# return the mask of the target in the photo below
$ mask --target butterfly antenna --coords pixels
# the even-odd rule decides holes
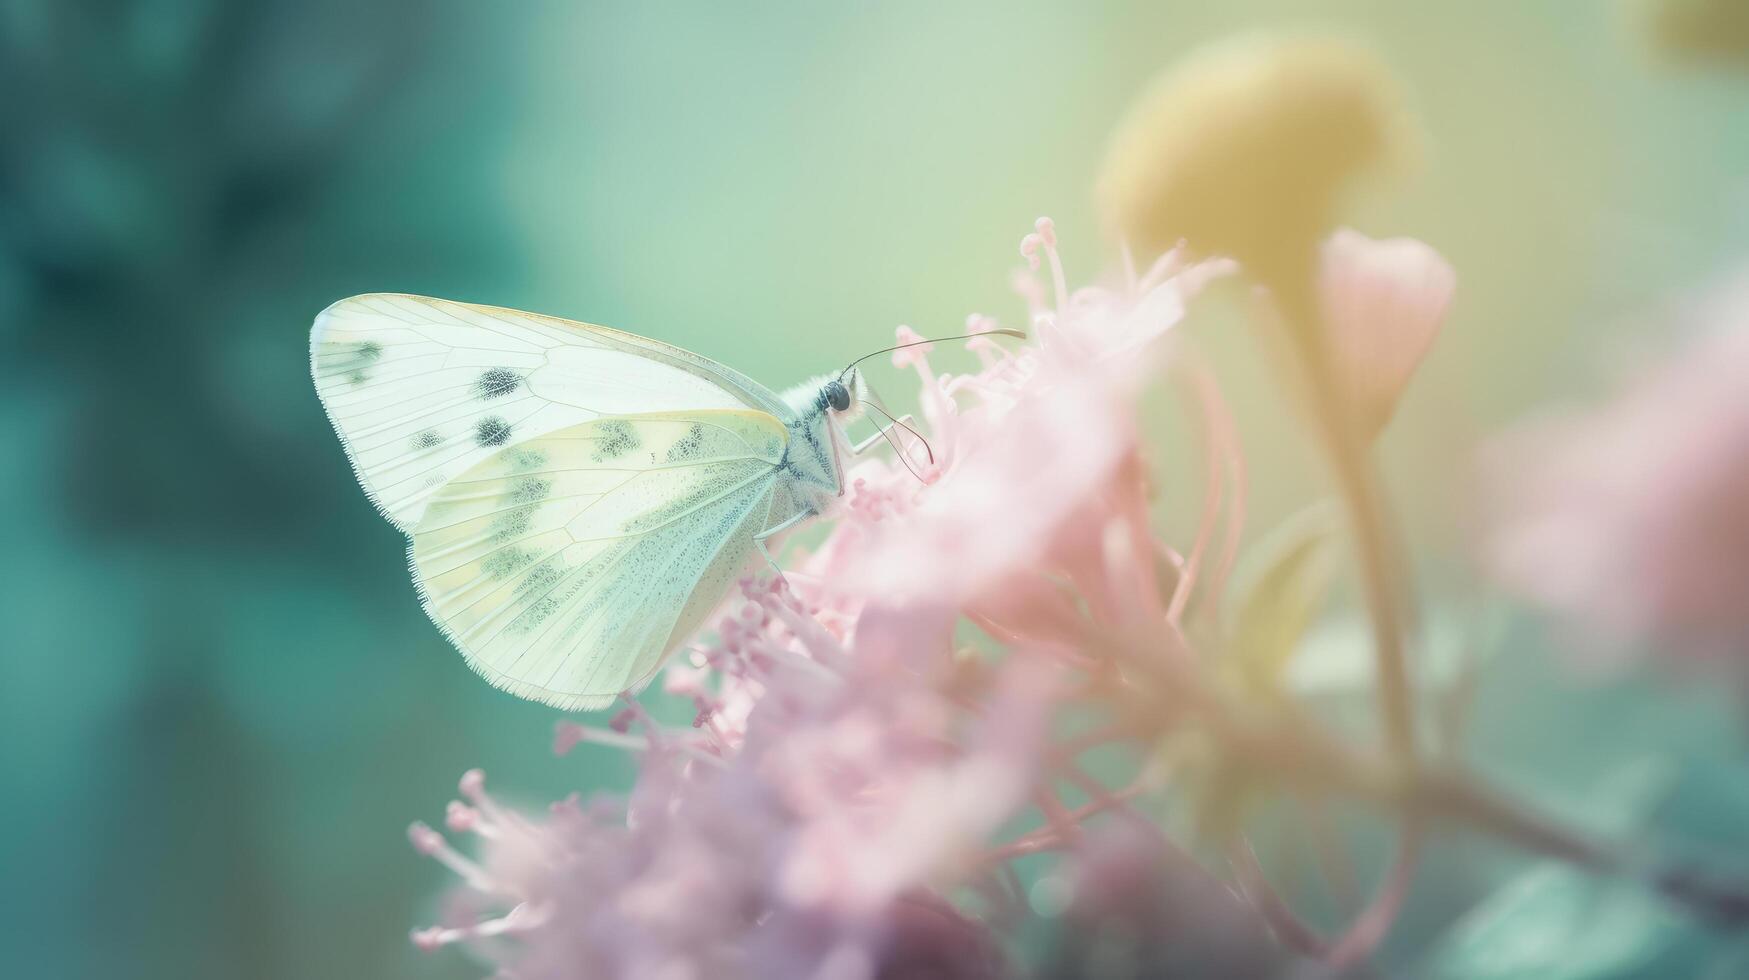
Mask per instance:
[[[928,461],[932,466],[935,462],[932,448],[926,439],[911,426],[894,417],[885,409],[879,405],[867,399],[858,399],[861,403],[874,409],[889,419],[893,426],[904,429],[925,446]],[[891,427],[881,430],[888,435],[888,442],[893,443],[890,433]],[[895,450],[899,451],[901,455],[906,455],[897,444],[893,442]]]
[[[996,328],[985,331],[937,338],[927,338],[896,345],[864,355],[854,360],[843,369],[838,377],[840,381],[858,364],[872,357],[919,345],[958,340],[966,340],[981,336],[1000,335],[1025,340],[1028,336],[1025,332],[1011,328]]]

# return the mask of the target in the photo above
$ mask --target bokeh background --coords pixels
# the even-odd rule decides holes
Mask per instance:
[[[1455,314],[1385,443],[1389,470],[1435,612],[1476,603],[1464,547],[1473,447],[1511,418],[1593,389],[1635,351],[1665,342],[1656,311],[1749,253],[1749,90],[1741,76],[1659,60],[1610,2],[1415,4],[1378,2],[721,4],[298,0],[0,0],[0,800],[0,974],[22,977],[465,977],[480,971],[456,954],[417,954],[405,931],[429,919],[446,874],[405,845],[407,822],[438,817],[462,770],[481,765],[510,796],[538,800],[627,780],[624,761],[602,752],[549,756],[553,712],[480,683],[421,614],[405,571],[402,541],[359,493],[307,378],[307,326],[322,306],[357,291],[400,290],[537,310],[636,330],[724,360],[777,388],[884,344],[896,323],[948,334],[972,311],[1020,318],[1007,286],[1018,240],[1040,213],[1056,217],[1074,281],[1111,266],[1092,214],[1090,185],[1109,129],[1145,79],[1196,45],[1240,31],[1328,30],[1371,41],[1405,81],[1423,130],[1423,167],[1357,198],[1352,222],[1372,235],[1415,234],[1444,251],[1461,275]],[[1682,840],[1738,843],[1749,816],[1741,721],[1725,696],[1647,679],[1576,681],[1546,631],[1508,615],[1482,684],[1471,748],[1486,769],[1581,818],[1620,819],[1628,807],[1594,795],[1652,766],[1660,827]],[[1215,308],[1196,319],[1238,404],[1253,471],[1258,531],[1319,492],[1320,478],[1237,320]],[[1454,848],[1434,855],[1392,955],[1411,956],[1478,897],[1496,851]],[[1662,975],[1696,965],[1713,940],[1677,923],[1657,945],[1593,976]],[[1165,449],[1165,496],[1194,493],[1194,468]]]

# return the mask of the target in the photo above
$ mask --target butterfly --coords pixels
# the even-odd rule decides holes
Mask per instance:
[[[726,365],[670,345],[609,328],[507,309],[400,294],[367,294],[338,301],[317,316],[311,332],[311,368],[315,386],[364,491],[386,518],[410,538],[409,566],[424,609],[474,670],[502,690],[568,710],[598,709],[647,683],[670,652],[696,632],[732,584],[776,536],[830,511],[844,493],[845,456],[862,452],[900,427],[916,435],[903,418],[853,446],[845,428],[865,404],[887,414],[868,390],[855,364],[777,394]]]

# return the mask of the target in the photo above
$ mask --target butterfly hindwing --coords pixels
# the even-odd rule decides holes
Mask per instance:
[[[696,629],[753,553],[753,535],[764,529],[788,434],[780,420],[762,411],[720,409],[602,417],[498,449],[435,491],[412,533],[411,564],[431,617],[443,627],[476,670],[500,688],[566,708],[601,707],[623,690],[642,686],[670,648]]]
[[[368,294],[339,301],[319,315],[312,330],[311,365],[316,387],[367,493],[397,528],[411,532],[437,488],[511,445],[590,420],[617,415],[704,409],[784,411],[775,396],[737,372],[686,351],[611,329],[506,309],[394,294]]]

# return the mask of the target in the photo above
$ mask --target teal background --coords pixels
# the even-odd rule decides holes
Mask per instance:
[[[447,875],[404,843],[410,819],[437,820],[462,770],[481,765],[510,797],[538,803],[579,787],[624,785],[630,767],[609,753],[547,754],[554,711],[495,692],[469,672],[417,608],[400,539],[359,493],[307,378],[307,326],[323,305],[357,291],[398,290],[519,307],[608,324],[693,348],[779,388],[884,344],[896,323],[947,334],[975,311],[1020,318],[1006,285],[1018,240],[1039,213],[1057,218],[1072,281],[1087,282],[1109,265],[1089,201],[1104,137],[1142,81],[1201,42],[1248,30],[1330,29],[1372,42],[1404,80],[1424,130],[1423,169],[1355,202],[1363,231],[1424,237],[1454,261],[1462,280],[1455,315],[1385,445],[1392,482],[1423,561],[1430,603],[1468,597],[1469,448],[1538,402],[1591,389],[1626,352],[1664,342],[1655,322],[1631,316],[1730,267],[1749,239],[1749,94],[1740,78],[1656,64],[1609,2],[1507,3],[679,4],[0,0],[0,804],[0,974],[23,977],[453,977],[480,973],[458,955],[415,953],[405,930],[429,920]],[[1686,838],[1734,841],[1749,814],[1737,707],[1720,692],[1636,678],[1604,687],[1574,682],[1537,626],[1514,618],[1484,686],[1473,748],[1490,769],[1575,811],[1622,758],[1649,756],[1689,792],[1659,812]],[[1196,324],[1225,373],[1248,438],[1259,530],[1319,491],[1319,476],[1243,331],[1218,309]],[[1407,963],[1506,866],[1496,849],[1434,857],[1393,955]],[[1191,460],[1165,453],[1164,492],[1195,500]],[[1594,976],[1655,975],[1664,961],[1632,958]],[[1678,956],[1709,957],[1713,939],[1674,933]]]

